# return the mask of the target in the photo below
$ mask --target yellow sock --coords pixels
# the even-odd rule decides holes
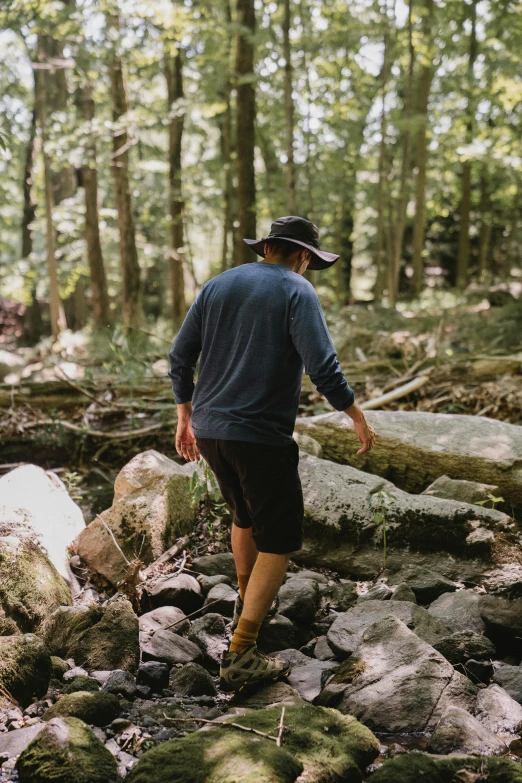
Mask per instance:
[[[243,600],[247,586],[250,577],[250,573],[248,574],[237,574],[239,593],[241,600]]]
[[[238,625],[235,630],[230,645],[230,652],[243,653],[249,645],[256,642],[261,623],[253,622],[241,616]]]

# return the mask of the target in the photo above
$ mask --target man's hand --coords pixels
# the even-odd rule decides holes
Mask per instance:
[[[375,445],[376,435],[374,430],[368,423],[360,406],[356,403],[355,403],[344,411],[353,421],[355,430],[362,447],[357,453],[358,456],[368,452]]]
[[[175,445],[177,453],[181,456],[190,461],[199,461],[201,456],[196,443],[196,439],[193,431],[190,419],[192,409],[191,402],[177,405],[178,415],[178,420]]]

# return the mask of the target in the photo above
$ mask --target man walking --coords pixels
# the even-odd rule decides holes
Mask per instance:
[[[268,236],[260,240],[245,240],[263,260],[227,270],[206,283],[191,306],[170,352],[170,376],[178,412],[176,451],[187,460],[199,460],[202,454],[214,472],[223,497],[233,512],[232,543],[239,588],[232,626],[234,631],[229,648],[221,657],[220,688],[231,693],[249,685],[270,681],[288,675],[290,667],[286,661],[264,655],[256,646],[258,632],[265,617],[275,612],[277,594],[285,576],[290,554],[302,547],[303,497],[298,471],[299,449],[292,436],[298,410],[303,368],[333,407],[351,417],[361,445],[358,455],[374,447],[375,433],[367,422],[339,366],[316,291],[303,274],[306,269],[328,269],[340,256],[319,250],[317,226],[302,218],[293,216],[276,219]],[[196,387],[193,380],[199,354],[201,358]]]

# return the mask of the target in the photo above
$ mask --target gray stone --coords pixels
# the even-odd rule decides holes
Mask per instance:
[[[434,601],[442,594],[456,591],[456,585],[451,581],[440,574],[433,571],[422,569],[408,576],[405,580],[414,592],[417,602],[423,604],[429,604]]]
[[[143,661],[155,660],[172,665],[176,663],[187,663],[191,661],[198,661],[201,657],[201,649],[191,641],[170,631],[160,629],[154,633],[152,637],[142,646],[142,655]]]
[[[441,639],[433,644],[434,648],[438,650],[448,661],[454,665],[466,663],[469,659],[484,660],[491,659],[495,654],[495,647],[489,639],[470,630],[465,630],[454,633]]]
[[[276,614],[268,623],[263,623],[258,636],[258,645],[261,650],[267,653],[275,652],[284,649],[293,648],[295,643],[295,630],[292,621],[288,618],[280,614]]]
[[[158,607],[167,605],[177,607],[187,614],[194,612],[202,606],[203,602],[203,597],[201,587],[198,581],[192,575],[182,573],[171,576],[160,577],[152,586],[147,587],[147,593],[153,606]]]
[[[469,630],[479,634],[484,632],[485,626],[481,618],[479,608],[480,595],[472,590],[466,589],[440,595],[428,608],[429,614],[443,621],[452,633],[460,631]]]
[[[321,457],[322,455],[322,448],[320,443],[313,438],[305,434],[294,433],[294,440],[298,443],[299,449],[305,452],[314,456]]]
[[[96,681],[98,685],[103,686],[110,676],[112,670],[105,670],[103,671],[100,670],[96,671],[92,671],[89,676]]]
[[[395,601],[403,601],[410,602],[416,604],[417,602],[415,594],[409,585],[405,582],[401,582],[394,590],[390,600]]]
[[[469,659],[465,665],[465,672],[473,682],[488,685],[490,682],[494,671],[492,661]]]
[[[132,699],[136,696],[136,681],[133,675],[126,671],[122,670],[113,670],[101,689],[104,691],[118,695],[124,696],[125,698]]]
[[[218,584],[210,589],[205,600],[203,613],[217,613],[232,618],[234,611],[234,607],[238,594],[229,584]]]
[[[513,562],[509,563],[501,563],[483,573],[481,581],[484,588],[491,594],[510,599],[514,599],[522,597],[522,563]]]
[[[219,553],[211,555],[206,555],[193,559],[193,565],[194,571],[208,576],[221,575],[227,575],[234,584],[237,579],[234,557],[232,553]]]
[[[205,662],[212,668],[219,667],[222,652],[228,648],[228,640],[226,636],[226,625],[222,615],[215,613],[209,613],[201,617],[196,619],[192,624],[188,637],[199,649],[203,653]]]
[[[63,681],[67,683],[72,682],[75,678],[80,677],[88,677],[89,675],[86,669],[80,666],[75,666],[70,669],[64,672],[62,676]]]
[[[342,583],[336,584],[332,587],[330,605],[336,610],[342,612],[348,609],[356,603],[358,596],[356,583],[352,581],[343,581]]]
[[[522,637],[522,598],[516,599],[512,601],[491,595],[481,595],[479,602],[479,610],[481,618],[485,622],[487,633],[493,636],[511,640]]]
[[[196,663],[189,663],[180,668],[173,668],[170,676],[169,689],[179,696],[215,696],[217,692],[211,677],[203,667]]]
[[[391,598],[393,590],[388,585],[382,582],[378,582],[370,588],[367,592],[360,595],[357,599],[357,604],[370,600],[386,600]]]
[[[329,661],[321,661],[314,659],[309,659],[301,664],[293,665],[287,682],[295,689],[304,700],[312,702],[320,693],[337,668],[339,664]]]
[[[211,576],[200,574],[197,578],[201,586],[202,590],[205,595],[217,584],[226,584],[230,585],[232,580],[228,576],[219,574]]]
[[[447,709],[440,719],[430,739],[427,749],[436,754],[462,753],[472,755],[501,755],[507,753],[507,746],[468,712],[458,707],[452,706]]]
[[[280,650],[276,653],[278,658],[282,658],[287,661],[293,666],[301,666],[310,662],[312,658],[304,653],[297,649],[291,648]]]
[[[318,638],[316,643],[314,647],[313,653],[314,657],[320,660],[325,661],[332,660],[336,657],[333,651],[329,646],[326,635],[323,635]]]
[[[361,640],[366,629],[378,620],[388,616],[397,617],[416,633],[419,637],[431,644],[447,635],[447,630],[440,620],[431,617],[424,608],[415,605],[410,602],[393,601],[366,601],[339,615],[334,621],[327,634],[327,642],[338,658],[346,658],[354,652]]]
[[[167,664],[157,661],[148,661],[141,664],[138,670],[136,679],[137,685],[147,686],[152,692],[160,693],[163,689],[168,687],[169,679],[169,668]]]
[[[298,571],[294,573],[288,573],[286,582],[287,581],[294,578],[301,579],[310,579],[317,582],[325,585],[328,583],[328,579],[325,575],[315,571],[311,570],[307,570],[303,569]]]
[[[496,670],[493,677],[493,681],[499,685],[516,701],[522,705],[522,666],[513,666],[504,664]]]
[[[35,724],[0,734],[0,756],[5,755],[6,758],[13,758],[19,756],[23,751],[45,726],[44,722],[35,723]]]
[[[320,597],[317,582],[309,579],[293,578],[281,586],[279,593],[279,613],[293,621],[304,624],[309,624],[313,622],[317,611],[319,607]]]
[[[177,607],[165,605],[157,608],[144,614],[139,617],[139,626],[140,632],[150,634],[160,629],[171,630],[182,635],[190,626],[190,622],[186,617],[184,612]]]
[[[496,734],[515,733],[522,731],[522,706],[516,701],[502,688],[495,683],[486,688],[479,690],[476,702],[475,715],[485,727]]]
[[[452,479],[445,475],[439,477],[422,492],[423,494],[445,499],[449,499],[464,502],[470,504],[475,504],[479,502],[487,500],[488,492],[496,496],[499,490],[498,486],[492,484],[488,484],[467,480]]]

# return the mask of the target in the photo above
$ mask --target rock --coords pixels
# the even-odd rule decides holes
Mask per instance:
[[[470,659],[465,663],[465,672],[474,683],[482,683],[486,685],[490,683],[493,673],[493,664],[489,661]]]
[[[90,607],[83,605],[71,607],[60,607],[46,619],[38,632],[48,646],[52,654],[84,663],[90,671],[120,669],[136,671],[139,660],[139,637],[138,620],[128,600],[118,600],[104,607],[100,606]]]
[[[328,579],[325,575],[311,570],[307,570],[303,569],[295,573],[291,573],[287,575],[286,581],[289,581],[291,579],[309,579],[317,582],[324,585],[328,585]]]
[[[332,588],[331,606],[338,611],[341,612],[345,611],[356,603],[358,596],[356,583],[348,580],[334,585]]]
[[[55,679],[61,680],[63,676],[70,668],[66,661],[61,658],[57,656],[51,656],[52,676]]]
[[[191,506],[188,487],[191,476],[197,468],[196,463],[189,462],[181,466],[153,449],[138,454],[123,467],[115,481],[113,506],[100,515],[115,534],[116,539],[129,560],[134,559],[138,551],[144,563],[149,563],[156,559],[175,542],[177,538],[191,529],[195,519],[195,507]]]
[[[320,597],[317,582],[307,579],[293,578],[282,585],[279,591],[279,604],[278,613],[297,623],[308,624],[313,623],[317,611],[319,607]]]
[[[321,661],[331,660],[336,656],[328,644],[327,637],[324,635],[318,638],[313,651],[314,657]]]
[[[253,734],[216,727],[163,743],[144,754],[137,765],[129,772],[128,783],[149,783],[153,780],[189,781],[193,783],[213,783],[228,781],[236,783],[293,783],[299,775],[310,783],[361,779],[362,770],[379,754],[379,744],[375,737],[363,726],[350,716],[343,716],[333,710],[317,708],[310,705],[285,708],[285,725],[288,729],[283,747],[278,747],[276,743]],[[272,734],[276,733],[281,710],[277,708],[265,708],[229,718],[242,725]],[[201,761],[194,765],[194,759]]]
[[[64,682],[68,683],[79,677],[89,678],[88,672],[82,667],[74,666],[69,669],[63,674],[62,678]]]
[[[263,652],[270,653],[284,649],[293,648],[295,643],[295,630],[292,621],[288,618],[280,614],[276,614],[267,624],[265,621],[261,627],[258,638],[258,646]]]
[[[421,493],[445,499],[450,499],[472,504],[482,503],[488,499],[488,492],[496,496],[499,490],[499,486],[467,480],[456,480],[444,475],[439,477]]]
[[[379,448],[366,453],[362,458],[355,456],[358,449],[356,434],[350,421],[343,412],[335,412],[297,419],[295,428],[298,432],[311,436],[321,444],[326,459],[349,465],[356,465],[360,469],[376,475],[390,477],[400,488],[413,493],[422,492],[429,483],[451,471],[451,478],[495,484],[508,503],[512,503],[517,510],[522,504],[522,479],[519,466],[522,459],[522,434],[518,426],[483,417],[470,417],[465,415],[402,411],[367,411],[366,415],[369,422],[379,434]]]
[[[90,691],[92,692],[99,691],[100,687],[97,681],[91,677],[79,675],[73,678],[66,686],[63,690],[64,694],[74,693],[80,691]]]
[[[410,602],[416,604],[417,602],[415,594],[409,585],[405,582],[401,582],[394,590],[390,600],[395,601],[403,601]]]
[[[479,602],[479,609],[480,615],[486,626],[486,633],[494,639],[512,641],[518,638],[522,637],[522,598],[517,599],[512,601],[491,595],[481,595]]]
[[[0,686],[17,701],[23,706],[29,705],[33,696],[40,697],[46,693],[49,683],[52,669],[49,650],[35,634],[22,634],[24,635],[4,636],[0,637]]]
[[[142,655],[143,661],[157,661],[166,663],[172,665],[178,663],[186,663],[200,659],[202,654],[200,647],[191,641],[171,631],[160,629],[154,633],[152,637],[142,646]]]
[[[440,574],[429,570],[422,569],[416,571],[405,580],[414,593],[416,598],[417,603],[425,604],[429,604],[434,601],[442,594],[456,591],[456,585],[451,581]]]
[[[376,621],[388,616],[397,617],[416,633],[420,638],[431,644],[447,636],[447,630],[440,620],[431,617],[425,609],[409,602],[399,602],[367,601],[337,616],[327,634],[327,642],[338,658],[346,658],[354,652],[361,641],[364,633]]]
[[[121,670],[113,670],[103,685],[102,691],[122,696],[128,699],[133,699],[136,695],[136,681],[133,675],[127,671]]]
[[[413,752],[400,755],[385,762],[372,776],[372,783],[437,783],[481,783],[480,778],[497,783],[522,783],[522,769],[519,764],[505,759],[477,757],[468,757],[459,755],[438,759],[419,752]]]
[[[210,589],[204,603],[204,613],[207,612],[217,613],[230,618],[233,616],[235,604],[238,594],[232,587],[227,584],[218,584]],[[212,604],[211,607],[207,605]]]
[[[117,783],[117,767],[115,759],[87,725],[74,717],[57,717],[50,721],[19,757],[16,766],[20,783]]]
[[[460,631],[445,637],[434,643],[433,647],[443,655],[448,661],[454,665],[466,663],[469,659],[486,660],[491,659],[495,654],[495,648],[491,641],[485,637],[468,630],[464,631]]]
[[[522,598],[522,563],[501,563],[495,567],[484,572],[482,576],[482,584],[488,593],[511,599]]]
[[[139,619],[139,628],[140,632],[150,634],[160,629],[171,630],[179,634],[183,634],[190,626],[190,621],[185,619],[185,613],[177,607],[171,606],[161,606],[140,616]]]
[[[14,621],[22,632],[33,632],[49,613],[61,605],[72,604],[72,596],[68,585],[42,549],[29,539],[23,539],[13,536],[5,536],[0,538],[0,607],[7,617]]]
[[[72,544],[73,550],[87,566],[104,577],[115,587],[124,579],[129,570],[129,566],[108,527],[101,518],[97,517],[81,531]]]
[[[478,691],[475,711],[475,715],[485,727],[496,734],[515,733],[522,731],[522,706],[517,702],[502,688],[495,683],[486,688]]]
[[[301,651],[297,649],[293,648],[288,648],[277,652],[277,657],[282,658],[287,661],[293,666],[300,666],[309,663],[313,660],[312,658]]]
[[[447,661],[428,644],[407,628],[401,620],[393,616],[387,616],[369,626],[356,646],[356,665],[351,676],[343,676],[348,682],[343,683],[338,675],[324,688],[316,703],[338,708],[342,712],[354,715],[372,730],[389,733],[401,733],[427,731],[434,727],[447,707],[452,704],[469,710],[473,708],[477,689]]]
[[[159,578],[152,586],[147,586],[146,591],[153,606],[158,607],[167,605],[176,607],[188,614],[193,612],[200,608],[203,604],[203,597],[201,587],[198,581],[192,575],[182,573],[172,576],[167,576]]]
[[[47,472],[35,465],[24,465],[11,471],[0,478],[0,536],[11,535],[23,540],[29,539],[43,550],[56,570],[67,583],[74,593],[79,592],[79,585],[70,568],[67,549],[74,539],[84,528],[85,524],[81,510],[69,495],[63,482],[51,471]]]
[[[226,636],[226,627],[224,619],[220,614],[214,613],[209,613],[199,618],[194,621],[188,634],[188,639],[196,645],[203,652],[205,662],[212,668],[219,667],[222,653],[228,646],[228,640]]]
[[[486,627],[480,615],[479,606],[480,595],[472,590],[458,590],[460,591],[440,595],[428,608],[429,614],[443,621],[452,633],[469,630],[479,634],[483,633]]]
[[[168,687],[169,681],[169,668],[167,664],[157,661],[148,661],[141,664],[138,669],[136,680],[137,685],[141,685],[148,686],[153,692],[160,693],[164,688]]]
[[[227,575],[221,575],[217,574],[212,576],[207,576],[201,573],[197,578],[197,579],[201,586],[203,592],[206,596],[210,590],[215,586],[219,584],[226,584],[230,585],[232,580]]]
[[[469,713],[459,707],[449,707],[441,717],[428,743],[427,750],[436,754],[442,754],[459,753],[473,755],[502,755],[508,752],[506,745]]]
[[[389,586],[382,582],[379,582],[374,585],[365,593],[360,595],[357,599],[356,603],[362,603],[369,600],[383,600],[390,599],[393,592]]]
[[[314,659],[309,659],[301,664],[293,665],[290,674],[287,679],[288,683],[296,690],[303,699],[309,702],[313,702],[320,693],[339,665],[331,661],[321,661]]]
[[[228,552],[209,555],[205,555],[194,559],[192,564],[195,571],[207,576],[224,575],[228,576],[232,583],[237,583],[237,578],[235,564],[233,554]]]
[[[27,360],[15,353],[2,349],[0,352],[0,383],[4,383],[6,377],[17,370],[20,370],[27,365]]]
[[[293,436],[299,447],[300,451],[302,451],[317,457],[322,457],[322,447],[320,443],[313,438],[305,434],[301,434],[296,432]]]
[[[304,700],[300,697],[297,691],[284,681],[279,681],[258,688],[251,692],[246,691],[236,695],[234,699],[241,707],[245,707],[253,709],[258,709],[269,706],[278,705],[287,705],[296,706],[305,704]]]
[[[57,702],[44,713],[43,720],[48,721],[56,717],[72,717],[77,718],[85,722],[99,727],[108,725],[121,713],[120,703],[115,695],[99,691],[95,693],[82,691],[62,696]]]
[[[522,705],[522,666],[503,665],[495,671],[493,678],[494,682],[501,686],[513,699]]]
[[[9,759],[19,756],[23,751],[45,726],[45,724],[39,722],[32,725],[9,731],[0,735],[0,756]]]
[[[173,668],[168,686],[177,696],[215,696],[217,692],[211,677],[203,667],[196,663],[191,662],[179,669]]]

